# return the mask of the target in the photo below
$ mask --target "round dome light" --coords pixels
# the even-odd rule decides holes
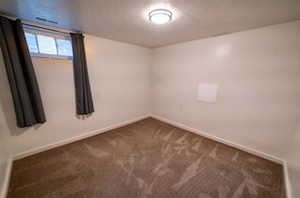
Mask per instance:
[[[172,20],[172,12],[168,10],[164,9],[156,9],[149,12],[149,20],[154,23],[157,24],[163,24],[167,23]]]

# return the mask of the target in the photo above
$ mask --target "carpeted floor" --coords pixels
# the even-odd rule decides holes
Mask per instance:
[[[149,118],[124,127],[58,148],[22,159],[14,162],[8,198],[281,198],[285,198],[284,194],[282,166],[247,153],[224,145],[172,126],[151,118]]]

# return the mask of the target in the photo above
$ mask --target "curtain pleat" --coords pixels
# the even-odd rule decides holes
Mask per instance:
[[[75,85],[76,105],[76,110],[78,115],[86,115],[94,112],[94,108],[89,79],[88,71],[87,67],[85,50],[84,45],[84,38],[83,34],[71,33],[73,52],[73,61],[74,81]]]
[[[0,17],[0,43],[3,55],[8,79],[14,104],[15,114],[16,114],[17,126],[21,128],[31,126],[38,123],[44,123],[46,120],[38,84],[28,48],[27,45],[23,28],[20,20],[14,21],[4,17]]]

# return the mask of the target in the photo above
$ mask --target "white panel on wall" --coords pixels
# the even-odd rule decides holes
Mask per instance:
[[[197,100],[201,101],[202,102],[212,103],[216,103],[218,89],[218,85],[216,84],[199,84],[198,87],[198,95]]]

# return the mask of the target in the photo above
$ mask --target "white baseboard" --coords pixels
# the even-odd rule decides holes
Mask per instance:
[[[2,189],[0,189],[0,198],[6,198],[8,190],[10,179],[11,172],[12,166],[12,160],[11,158],[7,160],[6,165],[5,175],[3,183]]]
[[[13,160],[21,159],[22,158],[41,152],[57,147],[61,146],[80,140],[96,135],[127,125],[141,120],[150,117],[160,120],[182,129],[187,130],[194,133],[202,136],[216,141],[233,147],[241,150],[258,156],[266,159],[283,165],[284,171],[284,175],[285,183],[287,198],[292,198],[291,188],[287,166],[287,162],[275,156],[261,152],[251,148],[223,139],[197,129],[188,126],[181,123],[164,118],[154,115],[146,115],[130,120],[126,121],[97,130],[89,132],[85,134],[76,136],[68,139],[56,142],[55,143],[36,148],[17,154],[13,158],[8,160],[7,165],[5,179],[2,191],[0,193],[0,198],[5,198],[8,190],[9,181],[12,165]]]
[[[259,151],[255,149],[244,146],[234,142],[229,141],[224,139],[210,134],[206,132],[202,131],[198,129],[193,128],[181,123],[174,121],[155,115],[150,115],[150,117],[154,118],[159,120],[170,124],[177,127],[194,133],[213,140],[224,144],[238,149],[252,154],[263,158],[274,162],[283,165],[284,161],[278,157]]]
[[[292,192],[288,171],[288,165],[286,161],[277,157],[257,150],[226,140],[210,134],[206,132],[190,127],[181,123],[164,118],[161,117],[156,115],[150,115],[150,117],[154,118],[177,127],[194,133],[202,136],[216,141],[238,149],[252,154],[263,158],[274,162],[282,165],[283,166],[284,178],[286,193],[287,198],[292,198]]]
[[[133,123],[149,117],[151,116],[147,114],[148,115],[146,115],[129,120],[116,124],[100,129],[88,132],[84,134],[73,137],[63,140],[59,141],[46,145],[28,150],[24,152],[17,154],[14,157],[13,155],[13,160],[16,160],[24,158],[29,156],[35,154],[55,148],[61,146],[84,139],[90,137],[106,132],[110,130],[114,129]]]
[[[285,160],[283,164],[284,178],[285,184],[286,194],[287,198],[291,198],[293,197],[292,192],[291,184],[289,174],[288,168],[288,164]]]

